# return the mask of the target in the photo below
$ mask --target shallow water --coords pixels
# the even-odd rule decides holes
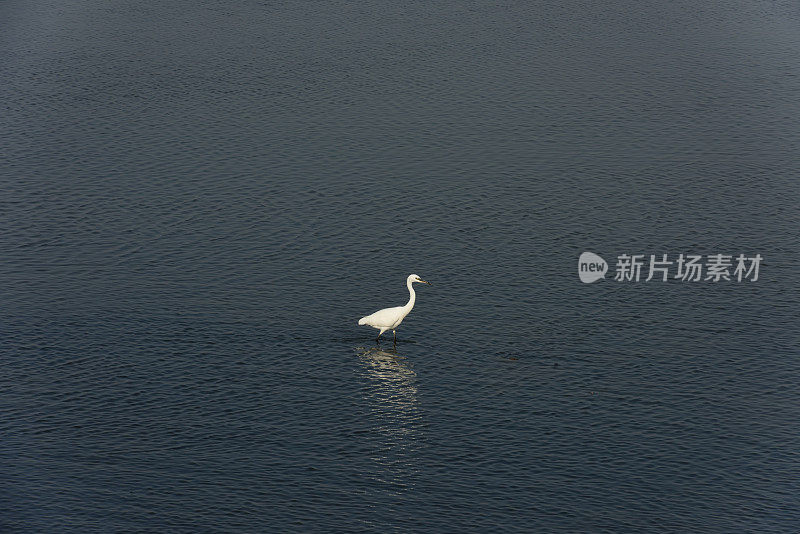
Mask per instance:
[[[795,532],[800,528],[797,316],[799,94],[800,12],[790,2],[559,4],[511,2],[313,2],[29,3],[0,3],[0,95],[2,103],[0,318],[3,352],[0,529],[11,532],[100,531],[338,531]],[[765,258],[756,282],[614,282],[613,261],[619,254],[760,254]],[[355,325],[360,316],[407,301],[404,278],[413,271],[434,284],[418,288],[417,305],[398,331],[399,342],[375,344],[373,330]],[[613,263],[606,280],[585,286],[576,277],[576,259],[588,249]]]

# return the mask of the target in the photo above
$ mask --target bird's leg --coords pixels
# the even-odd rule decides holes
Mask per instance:
[[[396,330],[393,330],[393,344],[396,344]]]

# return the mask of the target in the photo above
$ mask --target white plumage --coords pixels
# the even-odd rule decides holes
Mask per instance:
[[[412,286],[414,282],[424,283],[429,285],[433,285],[421,279],[415,274],[410,274],[407,279],[407,287],[409,291],[409,300],[405,306],[393,307],[380,310],[370,315],[361,318],[358,322],[359,325],[368,325],[379,330],[379,334],[375,341],[380,341],[380,336],[387,330],[392,329],[394,336],[394,340],[396,343],[396,329],[412,309],[415,303],[415,292]]]

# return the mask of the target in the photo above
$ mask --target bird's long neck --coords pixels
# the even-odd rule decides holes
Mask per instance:
[[[412,285],[412,281],[408,281],[407,286],[410,295],[407,304],[403,308],[406,314],[411,311],[415,303],[415,292]]]

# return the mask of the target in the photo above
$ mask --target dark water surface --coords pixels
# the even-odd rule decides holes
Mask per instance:
[[[795,2],[422,2],[22,1],[0,1],[0,253],[0,416],[0,532],[280,532],[293,531],[404,532],[800,532],[800,369],[797,331],[800,200],[800,10]],[[757,282],[614,282],[616,255],[761,254],[764,259]],[[406,302],[405,277],[412,272],[434,283],[419,288],[417,305],[398,332],[400,343],[375,345],[373,330],[355,325],[359,316]],[[577,256],[588,249],[613,262],[607,280],[586,286],[577,279]]]

